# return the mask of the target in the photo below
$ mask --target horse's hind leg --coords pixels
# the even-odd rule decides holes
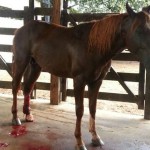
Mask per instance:
[[[21,80],[25,69],[28,62],[28,60],[26,59],[22,60],[24,59],[18,60],[15,58],[13,61],[12,70],[13,68],[12,74],[13,72],[12,88],[13,98],[12,113],[13,115],[12,124],[15,125],[20,125],[21,123],[17,115],[17,94],[20,87]]]
[[[26,73],[26,77],[24,79],[24,91],[23,89],[24,99],[23,112],[26,116],[25,115],[25,120],[28,122],[32,122],[33,120],[33,116],[30,111],[30,95],[33,88],[35,82],[39,76],[41,71],[41,69],[37,63],[32,59],[29,65]]]
[[[89,109],[90,113],[89,128],[90,133],[91,131],[92,137],[92,144],[95,146],[100,146],[104,145],[104,144],[99,135],[97,134],[95,124],[95,117],[96,111],[97,95],[99,90],[100,84],[101,86],[102,81],[96,81],[98,82],[90,83],[88,86],[89,90],[88,88],[89,94]]]

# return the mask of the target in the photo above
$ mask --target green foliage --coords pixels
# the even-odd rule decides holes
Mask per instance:
[[[116,13],[120,12],[124,12],[126,11],[125,8],[126,1],[124,0],[68,0],[70,4],[71,5],[75,4],[76,6],[71,8],[70,12],[71,11],[76,12],[83,12],[81,13],[91,12],[95,13],[96,12],[116,12]],[[136,11],[141,10],[142,7],[150,5],[150,1],[148,0],[128,0],[128,2],[131,6],[132,8],[136,10]]]

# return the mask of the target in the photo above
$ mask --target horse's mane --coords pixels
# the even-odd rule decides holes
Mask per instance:
[[[122,21],[127,14],[116,14],[118,15],[113,15],[97,21],[94,23],[91,29],[89,36],[89,43],[88,50],[89,52],[93,52],[104,53],[110,49],[115,37],[116,33],[120,27]]]

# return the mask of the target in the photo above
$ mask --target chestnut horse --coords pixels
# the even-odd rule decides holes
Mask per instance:
[[[30,111],[30,94],[33,86],[40,74],[41,70],[43,70],[60,77],[72,78],[74,83],[75,107],[77,120],[76,118],[75,136],[78,150],[87,150],[81,136],[81,122],[84,110],[83,99],[85,85],[88,85],[89,99],[89,110],[90,114],[89,125],[89,130],[92,135],[92,143],[97,146],[103,145],[103,142],[96,131],[95,123],[95,119],[97,95],[102,82],[110,67],[112,58],[118,53],[127,48],[133,53],[139,56],[140,60],[145,64],[146,68],[150,68],[150,63],[148,63],[150,55],[150,19],[148,13],[143,11],[135,13],[130,6],[126,4],[127,13],[113,15],[100,20],[81,24],[74,27],[69,28],[58,25],[35,21],[29,23],[18,29],[15,35],[13,43],[13,53],[14,57],[13,64],[13,80],[12,85],[13,99],[12,112],[13,116],[12,125],[20,125],[21,123],[17,115],[17,94],[22,77],[28,65],[30,65],[30,70],[24,82],[24,87],[23,91],[24,95],[24,99],[23,112],[26,116],[26,121],[33,121],[33,117]]]

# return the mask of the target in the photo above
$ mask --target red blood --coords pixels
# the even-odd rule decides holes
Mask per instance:
[[[5,147],[6,147],[10,144],[6,143],[0,143],[0,148]]]
[[[29,150],[51,150],[48,148],[46,148],[42,146],[38,147],[30,147]]]
[[[51,150],[51,147],[47,146],[42,146],[34,145],[34,146],[29,143],[30,144],[24,144],[23,147],[26,147],[27,150]]]
[[[12,128],[14,129],[8,134],[10,135],[16,138],[16,137],[24,135],[27,133],[26,128],[25,126],[13,126]]]
[[[25,106],[29,106],[30,104],[30,95],[26,95],[25,97],[24,95],[24,104]]]

